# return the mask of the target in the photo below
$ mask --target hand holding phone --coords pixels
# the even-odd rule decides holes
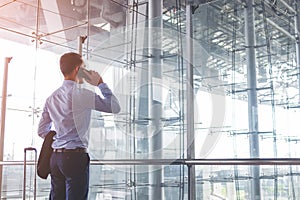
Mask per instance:
[[[88,70],[82,67],[80,67],[78,72],[78,76],[79,78],[83,78],[87,81],[90,80],[90,77],[87,75],[92,73]]]
[[[97,86],[101,83],[103,83],[102,77],[95,71],[85,69],[85,68],[80,67],[78,72],[78,76],[79,78],[83,78],[89,83],[92,85]]]

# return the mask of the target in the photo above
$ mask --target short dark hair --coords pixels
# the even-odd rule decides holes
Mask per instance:
[[[60,67],[61,71],[64,76],[69,75],[76,67],[81,65],[83,62],[83,61],[80,54],[72,52],[70,52],[62,55],[60,59]]]

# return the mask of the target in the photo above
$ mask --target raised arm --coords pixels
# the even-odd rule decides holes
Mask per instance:
[[[111,113],[115,113],[113,114],[119,113],[121,109],[120,106],[118,99],[116,97],[108,87],[107,84],[103,83],[101,83],[98,87],[103,95],[104,98],[101,98],[98,94],[95,98],[95,110]]]

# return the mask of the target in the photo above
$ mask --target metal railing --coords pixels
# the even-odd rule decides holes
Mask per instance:
[[[188,165],[186,166],[193,165],[300,165],[300,158],[257,158],[253,159],[249,158],[227,159],[219,158],[221,159],[119,159],[91,160],[91,165]],[[15,165],[23,165],[25,161],[0,161],[0,166]],[[35,164],[34,160],[30,160],[26,162],[29,166]]]

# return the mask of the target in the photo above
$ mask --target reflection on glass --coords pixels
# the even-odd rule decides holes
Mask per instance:
[[[149,28],[143,12],[144,6],[140,6],[138,11],[133,7],[120,7],[121,0],[114,4],[110,1],[104,1],[99,4],[95,1],[75,1],[56,6],[50,2],[43,1],[43,20],[39,20],[39,39],[31,33],[36,30],[36,14],[22,24],[22,16],[18,15],[10,16],[11,22],[3,19],[6,15],[0,6],[0,22],[2,26],[27,34],[22,36],[17,33],[3,34],[3,38],[13,37],[17,41],[27,44],[27,46],[1,40],[0,54],[14,57],[9,69],[9,76],[7,106],[5,138],[5,160],[23,160],[23,147],[32,146],[40,148],[42,142],[36,133],[36,127],[45,98],[62,83],[57,60],[63,52],[77,51],[78,36],[87,35],[87,39],[83,46],[83,55],[88,69],[98,71],[120,100],[122,110],[120,114],[115,115],[93,112],[90,127],[90,155],[93,160],[110,159],[152,159],[157,152],[151,152],[155,135],[161,133],[161,159],[172,159],[186,158],[186,112],[188,108],[186,100],[186,67],[189,62],[194,65],[195,135],[195,158],[250,158],[249,136],[247,68],[245,58],[244,7],[231,1],[214,1],[198,7],[193,15],[194,29],[194,60],[189,60],[186,54],[185,15],[184,10],[168,7],[168,1],[163,2],[166,8],[163,16],[152,21],[163,21],[162,28]],[[299,91],[297,69],[295,59],[295,42],[277,31],[273,26],[267,26],[274,34],[270,46],[271,53],[267,55],[265,27],[260,3],[255,11],[257,32],[257,68],[258,123],[260,151],[260,158],[291,158],[299,156],[299,124],[300,114],[298,108]],[[187,199],[187,166],[158,166],[154,169],[147,166],[105,166],[94,165],[91,169],[90,199],[146,199],[151,188],[149,174],[158,169],[162,171],[162,181],[161,186],[166,199]],[[196,184],[197,198],[249,199],[251,177],[248,166],[198,166],[196,172]],[[265,199],[298,197],[298,166],[260,166],[261,197]],[[2,197],[20,196],[21,184],[14,176],[22,177],[22,168],[18,166],[9,166],[4,169],[3,187],[7,187]],[[161,46],[154,49],[160,52],[159,62],[149,64],[149,60],[154,58],[149,53],[149,34],[155,39],[162,39]],[[36,12],[38,5],[13,2],[8,9],[24,9],[23,15]],[[38,180],[38,195],[42,198],[48,196],[49,182]],[[161,69],[161,77],[153,76],[155,67]],[[128,10],[132,11],[131,17],[138,16],[129,22],[127,18]],[[156,105],[161,109],[161,113],[155,113]],[[294,35],[294,28],[290,26],[290,31]],[[68,13],[61,17],[58,13]]]

